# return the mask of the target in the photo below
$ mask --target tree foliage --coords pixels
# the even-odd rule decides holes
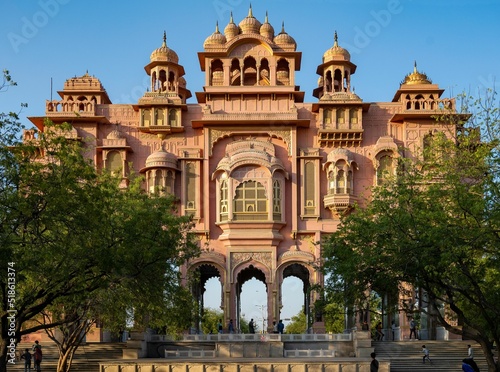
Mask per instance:
[[[14,339],[18,343],[22,336],[36,331],[60,326],[74,329],[81,322],[103,321],[113,329],[123,328],[127,310],[133,310],[135,327],[168,327],[168,331],[174,333],[186,328],[194,309],[191,299],[181,285],[179,267],[186,259],[199,255],[199,248],[191,231],[190,217],[179,216],[175,209],[175,201],[168,197],[150,197],[142,191],[140,178],[132,176],[126,189],[119,188],[121,180],[111,174],[97,172],[93,162],[87,157],[85,143],[67,139],[65,135],[71,126],[46,123],[45,130],[30,140],[20,143],[19,138],[22,128],[16,115],[1,115],[0,120],[0,264],[3,274],[0,278],[1,311],[1,342],[0,371],[5,371],[9,358],[7,345]],[[7,269],[9,264],[15,268],[15,304],[9,308],[8,282]],[[7,318],[15,309],[15,324]],[[50,315],[42,320],[42,314]]]
[[[329,289],[343,298],[351,305],[362,308],[371,290],[382,294],[393,294],[398,289],[403,295],[407,294],[408,283],[412,288],[422,290],[425,296],[407,307],[406,311],[413,311],[412,305],[420,305],[420,310],[426,311],[449,331],[477,341],[482,345],[492,371],[500,371],[500,364],[495,364],[490,351],[493,341],[498,345],[500,340],[500,240],[499,196],[498,113],[493,92],[475,102],[464,96],[465,107],[473,115],[468,123],[461,122],[467,116],[453,114],[438,118],[450,130],[435,134],[417,159],[400,159],[398,176],[373,191],[372,197],[367,206],[344,218],[340,229],[330,237],[324,246],[324,270],[329,276]]]

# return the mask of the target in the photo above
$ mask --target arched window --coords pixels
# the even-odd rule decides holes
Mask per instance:
[[[175,73],[172,71],[169,72],[168,83],[168,91],[175,91]]]
[[[121,172],[123,164],[122,163],[122,159],[121,154],[117,151],[111,151],[107,154],[106,161],[106,166],[105,164],[106,169],[113,173],[118,174]]]
[[[257,73],[256,62],[254,58],[252,57],[247,57],[244,61],[244,65],[243,74],[244,80],[243,85],[248,86],[256,85],[257,83]]]
[[[339,128],[343,126],[345,123],[345,110],[343,109],[337,109],[336,114],[336,118],[337,124]]]
[[[315,167],[313,162],[309,162],[305,164],[304,185],[304,192],[305,202],[304,209],[306,215],[315,215],[315,184],[316,184],[315,179]]]
[[[160,108],[156,110],[156,125],[159,126],[163,126],[165,123],[165,110]]]
[[[332,92],[333,83],[332,80],[332,75],[331,71],[327,71],[325,79],[325,91],[328,92]]]
[[[233,86],[237,86],[241,85],[241,71],[238,59],[233,59],[231,63],[230,74],[230,85]]]
[[[164,70],[160,70],[159,79],[159,90],[161,91],[165,91],[166,89],[166,79],[167,81],[166,75],[166,71]]]
[[[342,79],[342,74],[340,70],[338,69],[336,69],[334,73],[334,90],[335,92],[339,92],[341,91]]]
[[[290,85],[290,78],[289,80],[290,75],[289,62],[285,59],[280,59],[277,64],[276,75],[277,73],[277,85]]]
[[[186,174],[186,197],[185,208],[187,213],[194,213],[196,209],[196,180],[195,165],[191,163],[188,163],[185,168]]]
[[[325,125],[328,125],[332,123],[332,110],[330,109],[324,109],[323,114],[323,121]]]
[[[219,86],[223,85],[223,64],[221,60],[220,59],[216,59],[211,62],[211,80],[210,84],[214,86]]]
[[[349,110],[349,120],[351,125],[354,125],[358,123],[358,110],[354,108],[353,108]]]
[[[173,172],[170,170],[169,169],[166,173],[165,192],[168,194],[173,194],[174,192],[174,180],[175,180]]]
[[[228,219],[228,185],[227,180],[222,180],[220,184],[220,221],[227,221]]]
[[[259,72],[260,76],[259,77],[259,85],[263,85],[268,86],[270,85],[270,71],[269,64],[267,60],[268,59],[262,59],[260,63],[260,67]]]
[[[346,186],[345,171],[341,169],[339,170],[338,170],[336,179],[337,183],[336,192],[338,194],[344,194]]]
[[[328,195],[335,194],[335,186],[336,188],[335,176],[333,171],[330,171],[328,174]]]
[[[177,110],[175,109],[170,109],[169,112],[168,121],[170,126],[175,127],[177,126]]]
[[[281,185],[279,181],[278,180],[274,180],[273,185],[273,220],[276,221],[281,221],[282,217],[281,208],[281,202],[282,198],[281,191]]]
[[[394,165],[392,156],[388,155],[382,155],[382,156],[378,158],[377,181],[377,185],[383,185],[388,179],[394,175]]]
[[[233,217],[234,221],[256,221],[254,220],[263,221],[268,220],[268,197],[267,199],[264,186],[259,182],[249,180],[242,183],[237,187],[235,191]]]
[[[151,110],[149,109],[143,109],[142,111],[142,115],[141,126],[148,127],[151,125]]]

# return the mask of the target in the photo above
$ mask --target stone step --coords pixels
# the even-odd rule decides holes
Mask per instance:
[[[487,371],[487,364],[481,348],[478,344],[470,341],[420,341],[379,341],[373,343],[378,360],[391,360],[391,372],[397,372],[421,370],[440,371],[460,371],[463,359],[467,356],[467,345],[471,344],[474,351],[474,359],[481,370]],[[423,364],[422,359],[423,359],[422,346],[424,343],[430,352],[430,357],[433,363],[431,366],[429,363]]]

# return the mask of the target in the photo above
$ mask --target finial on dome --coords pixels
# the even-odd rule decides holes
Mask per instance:
[[[415,59],[414,64],[414,72],[417,72],[417,63]]]
[[[248,17],[254,18],[253,15],[251,2],[250,5],[249,10]]]
[[[220,33],[218,25],[218,21],[216,21],[216,26],[215,33]]]
[[[165,47],[166,47],[166,32],[164,29],[163,38],[163,42],[162,46]]]
[[[285,30],[284,21],[282,21],[282,28],[281,33],[285,33]]]
[[[334,46],[338,46],[338,37],[337,32],[335,29],[334,36]]]
[[[232,10],[230,13],[230,19],[229,23],[234,23]]]
[[[269,23],[268,20],[268,12],[266,9],[265,22],[265,23]]]

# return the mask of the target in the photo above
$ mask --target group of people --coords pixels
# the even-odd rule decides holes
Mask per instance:
[[[273,321],[273,333],[278,334],[283,334],[285,326],[282,320],[279,320],[279,322]],[[232,319],[230,319],[227,327],[228,333],[232,334],[235,333],[234,324]],[[253,319],[254,318],[252,318],[249,323],[249,333],[254,335],[255,331],[255,323]],[[222,321],[223,320],[219,319],[217,326],[218,333],[221,334],[223,333],[223,328]]]
[[[467,358],[463,359],[462,364],[462,371],[467,372],[480,372],[478,367],[474,360],[473,349],[471,345],[467,345],[468,347],[468,354]],[[374,352],[372,352],[371,355],[372,360],[370,364],[370,372],[378,372],[379,368],[379,363]],[[430,357],[430,352],[426,345],[422,345],[423,359],[423,365],[428,361],[432,366],[432,361]]]
[[[31,372],[31,364],[32,358],[34,361],[34,369],[38,372],[42,371],[41,370],[42,354],[42,348],[37,339],[32,347],[31,351],[27,348],[26,348],[24,353],[23,353],[20,358],[25,360],[25,367],[24,371],[27,372]]]

